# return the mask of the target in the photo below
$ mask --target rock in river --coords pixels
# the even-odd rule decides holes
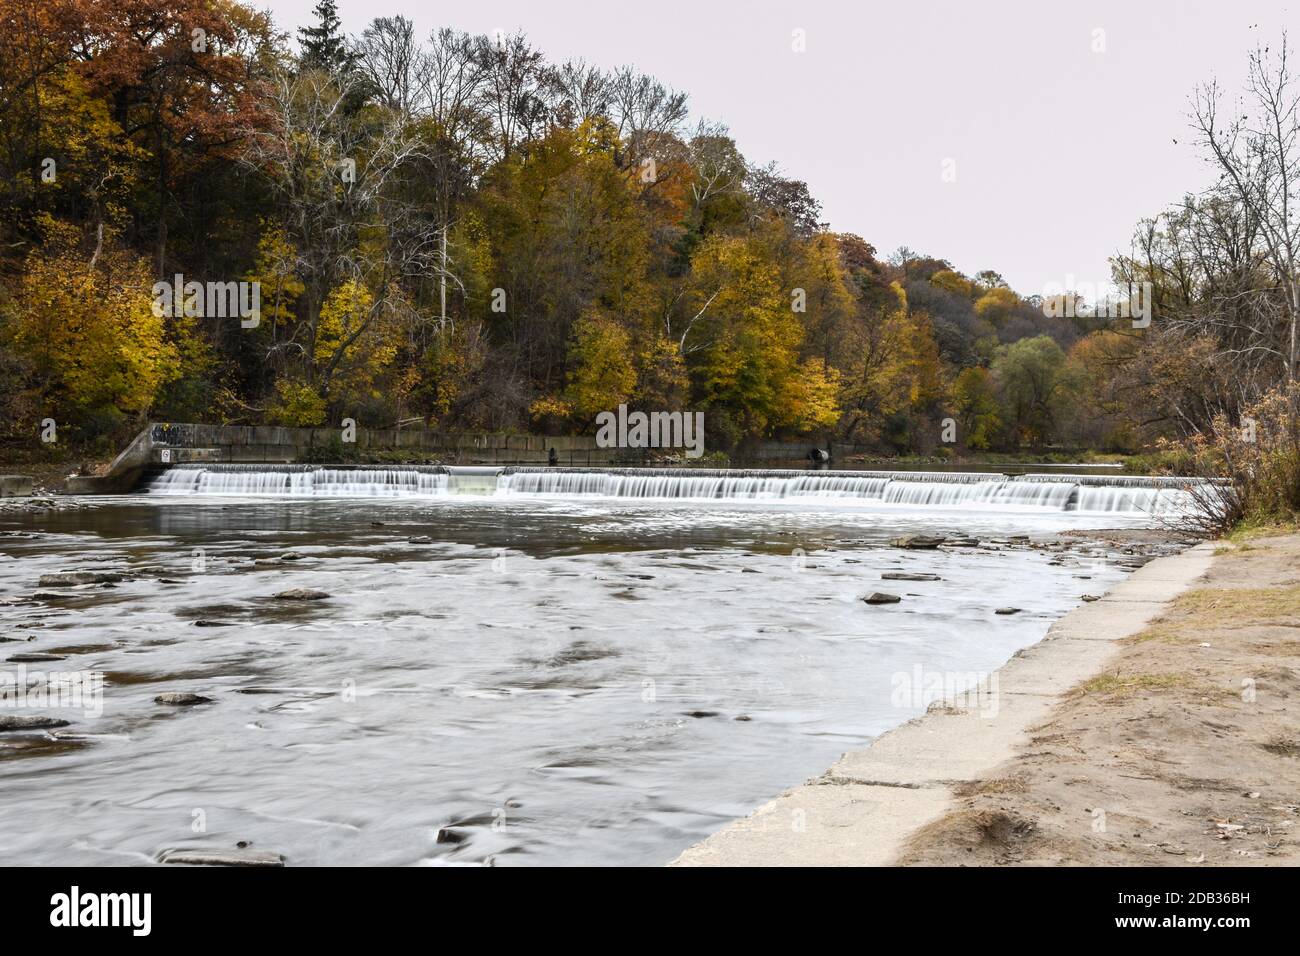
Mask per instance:
[[[159,695],[154,698],[155,703],[176,706],[191,706],[212,703],[213,699],[196,694],[184,692],[168,692]]]
[[[883,572],[880,577],[884,580],[923,581],[937,581],[941,580],[940,576],[934,574],[914,572]]]
[[[946,541],[946,537],[918,534],[897,537],[890,540],[890,546],[898,548],[911,549],[936,549]]]
[[[52,587],[121,582],[125,576],[119,572],[96,571],[62,571],[41,575],[38,582],[39,587]]]
[[[37,715],[22,715],[0,714],[0,731],[44,729],[68,726],[69,722],[67,720]]]
[[[863,597],[862,600],[866,603],[872,605],[898,603],[902,600],[900,596],[882,592],[874,592]]]
[[[218,849],[178,849],[163,853],[159,862],[166,864],[205,866],[280,867],[284,866],[284,859],[281,854],[269,851],[241,848],[232,850]]]
[[[281,600],[293,600],[297,601],[314,600],[322,600],[331,597],[327,592],[308,588],[295,588],[276,593],[273,598]]]
[[[1014,607],[1003,607],[995,610],[995,614],[1000,615],[1011,615],[1019,613],[1022,609]]]

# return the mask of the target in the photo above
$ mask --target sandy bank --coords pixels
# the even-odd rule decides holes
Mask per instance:
[[[1174,600],[1158,621],[1124,641],[1102,672],[1074,687],[1012,758],[975,779],[950,811],[912,836],[897,861],[906,864],[1150,866],[1296,865],[1300,858],[1300,736],[1296,705],[1300,692],[1300,536],[1263,538],[1217,556],[1205,577]]]

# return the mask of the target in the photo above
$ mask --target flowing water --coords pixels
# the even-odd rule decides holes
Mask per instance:
[[[148,862],[172,847],[228,848],[243,840],[300,864],[656,864],[923,709],[936,693],[906,693],[919,672],[963,681],[993,670],[1091,592],[1100,593],[1124,573],[1110,555],[1054,553],[1019,547],[910,552],[887,546],[893,535],[958,531],[990,541],[1084,527],[1140,526],[1176,503],[1177,488],[978,476],[898,479],[887,474],[673,474],[421,469],[174,468],[155,479],[150,493],[94,500],[86,510],[0,514],[0,659],[34,651],[62,659],[0,667],[104,673],[102,715],[46,710],[71,722],[59,731],[0,734],[0,862],[77,864]],[[40,575],[80,568],[133,571],[113,586],[42,587]],[[214,703],[187,708],[158,705],[153,697],[171,691],[202,694]],[[273,596],[289,588],[319,588],[329,599],[291,602]],[[881,581],[882,571],[933,572],[941,581]],[[859,598],[878,589],[902,595],[899,605],[868,607]],[[1005,604],[1024,609],[1011,617],[992,613]]]
[[[1034,474],[1012,477],[994,473],[798,471],[628,468],[599,470],[574,468],[405,466],[392,468],[238,465],[173,467],[154,480],[149,489],[156,494],[278,495],[304,497],[436,497],[449,495],[536,496],[586,496],[687,501],[719,500],[831,498],[871,505],[1049,510],[1169,516],[1186,506],[1185,479],[1160,479],[1123,476],[1053,475]]]

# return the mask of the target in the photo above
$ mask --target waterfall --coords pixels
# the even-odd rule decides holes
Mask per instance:
[[[432,497],[466,495],[506,497],[548,496],[695,501],[718,500],[753,500],[856,503],[903,507],[1163,515],[1175,514],[1187,507],[1190,479],[1131,476],[1051,475],[1006,476],[998,473],[610,468],[403,466],[177,465],[161,473],[146,487],[149,493],[305,497]]]
[[[1198,483],[1200,479],[1164,476],[1098,475],[1057,475],[1027,474],[1017,480],[1026,484],[1068,481],[1078,487],[1075,509],[1081,512],[1100,513],[1143,513],[1155,515],[1171,515],[1185,510],[1189,502],[1188,488]]]
[[[179,466],[168,469],[152,481],[148,488],[149,493],[259,496],[334,497],[389,497],[438,495],[446,492],[448,476],[439,469],[424,467],[364,468],[319,467],[296,465],[224,465],[220,466]]]

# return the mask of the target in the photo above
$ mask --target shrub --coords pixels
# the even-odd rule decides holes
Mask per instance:
[[[1209,480],[1191,489],[1194,502],[1192,521],[1203,531],[1222,535],[1242,522],[1267,525],[1297,522],[1300,517],[1300,382],[1274,389],[1244,411],[1235,425],[1224,414],[1216,417],[1209,431],[1195,436],[1189,445],[1199,476]]]

